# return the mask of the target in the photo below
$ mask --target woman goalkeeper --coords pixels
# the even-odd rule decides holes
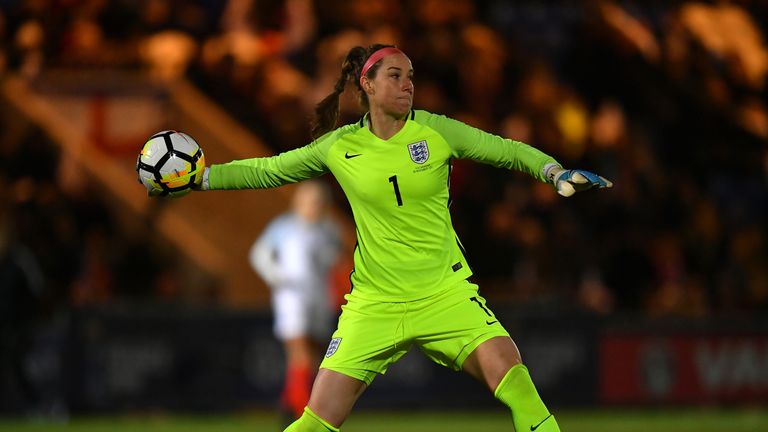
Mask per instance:
[[[514,342],[468,278],[472,272],[452,225],[449,209],[449,179],[452,159],[470,159],[495,166],[522,171],[544,182],[552,183],[560,195],[567,196],[584,189],[612,187],[611,182],[587,171],[563,169],[553,158],[526,144],[495,136],[446,117],[412,108],[414,91],[412,63],[404,53],[393,46],[375,45],[368,48],[356,47],[349,51],[333,92],[317,105],[312,144],[272,157],[240,160],[207,168],[199,188],[205,190],[267,188],[305,180],[331,172],[343,189],[352,208],[358,240],[351,277],[352,287],[315,381],[305,413],[285,430],[295,432],[338,431],[364,389],[414,345],[436,363],[468,373],[482,382],[510,409],[516,431],[559,432],[557,423],[540,398]],[[366,113],[358,122],[334,129],[339,115],[339,97],[350,81],[355,87]]]

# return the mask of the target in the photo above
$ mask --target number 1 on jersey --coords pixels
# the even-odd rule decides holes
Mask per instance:
[[[389,182],[393,184],[395,194],[398,206],[402,206],[403,204],[402,198],[401,195],[398,184],[397,177],[396,175],[389,177]]]

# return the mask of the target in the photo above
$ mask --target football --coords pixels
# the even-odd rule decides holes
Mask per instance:
[[[152,135],[144,145],[137,159],[136,166],[138,181],[146,187],[149,196],[178,197],[185,195],[191,191],[196,182],[199,182],[205,167],[205,161],[202,149],[192,137],[182,132],[167,130]]]

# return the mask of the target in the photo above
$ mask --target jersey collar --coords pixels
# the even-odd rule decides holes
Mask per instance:
[[[359,126],[362,128],[363,127],[370,129],[369,126],[369,112],[366,112],[361,118],[359,122]],[[409,114],[406,117],[406,124],[409,119],[412,120],[415,118],[415,110],[411,109]]]

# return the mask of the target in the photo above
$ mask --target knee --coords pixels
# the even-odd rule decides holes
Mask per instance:
[[[489,340],[480,345],[467,359],[463,368],[468,373],[486,384],[491,391],[495,390],[509,370],[516,365],[523,363],[519,351],[513,341],[507,337],[498,337]]]

